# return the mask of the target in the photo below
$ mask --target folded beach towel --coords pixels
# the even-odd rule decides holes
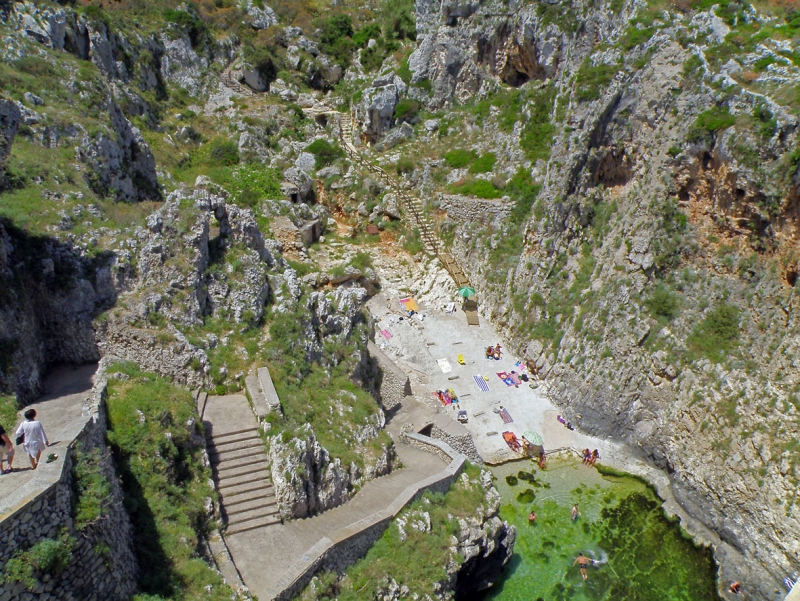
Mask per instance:
[[[489,392],[489,388],[488,384],[482,375],[473,375],[474,382],[479,389],[480,390],[485,392]]]
[[[509,374],[509,376],[515,386],[521,384],[522,380],[521,380],[519,375],[515,373],[511,373],[513,374]]]
[[[515,366],[516,370],[520,372],[525,372],[527,369],[527,365],[521,361],[516,361]]]
[[[451,366],[446,358],[442,358],[442,359],[437,360],[437,362],[439,366],[443,373],[448,373],[452,371],[452,367]]]
[[[505,424],[512,423],[513,421],[512,417],[510,415],[506,409],[504,407],[499,413],[499,415]]]
[[[381,335],[388,340],[389,338],[390,340],[393,336],[389,331],[385,329],[381,329],[380,332]]]

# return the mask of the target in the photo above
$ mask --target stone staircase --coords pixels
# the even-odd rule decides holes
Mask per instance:
[[[260,437],[258,428],[254,425],[219,431],[213,427],[207,441],[208,453],[217,489],[219,493],[222,517],[227,526],[226,534],[233,534],[270,526],[281,523],[277,502],[271,482],[271,475],[263,441]],[[246,407],[249,415],[244,414],[252,420],[250,409]]]

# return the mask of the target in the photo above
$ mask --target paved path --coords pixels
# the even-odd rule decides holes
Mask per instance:
[[[15,469],[13,473],[0,476],[0,520],[6,517],[29,499],[45,489],[60,476],[67,448],[89,418],[88,412],[84,414],[84,400],[91,396],[96,363],[77,367],[65,366],[53,369],[45,380],[45,395],[25,409],[34,408],[37,412],[37,419],[42,423],[51,444],[42,454],[40,466],[35,471],[31,469],[30,462],[21,445],[15,447],[16,454],[13,463]],[[13,443],[17,426],[23,421],[23,410],[18,413],[16,424],[4,424]],[[50,453],[58,454],[58,459],[50,464],[45,461]]]
[[[329,538],[340,529],[351,526],[369,515],[387,508],[406,488],[440,472],[446,467],[445,462],[433,454],[419,450],[399,442],[400,429],[406,422],[423,423],[428,419],[428,410],[409,396],[387,425],[387,430],[395,440],[398,456],[404,466],[388,475],[366,483],[348,503],[314,517],[288,522],[282,525],[225,536],[226,540],[236,565],[250,591],[264,601],[271,599],[280,591],[276,589],[278,582],[288,568],[297,562],[316,544],[324,538]]]

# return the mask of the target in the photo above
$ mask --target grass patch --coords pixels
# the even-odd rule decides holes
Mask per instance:
[[[727,107],[715,107],[711,109],[699,114],[687,135],[688,141],[696,143],[708,141],[712,135],[721,130],[729,128],[735,124],[736,118],[729,111]]]
[[[230,168],[226,168],[215,171],[212,176],[212,180],[221,185],[230,193],[233,201],[243,206],[254,208],[264,199],[279,199],[283,197],[281,189],[281,173],[276,169],[257,164],[249,164]]]
[[[81,530],[98,521],[105,513],[105,509],[111,500],[111,484],[103,473],[103,453],[98,449],[87,452],[80,445],[76,452],[72,468],[73,482],[73,492],[75,497],[74,512],[75,528]]]
[[[5,584],[11,585],[18,582],[30,590],[37,588],[41,583],[39,579],[46,575],[58,577],[67,567],[71,559],[75,541],[65,529],[57,539],[46,538],[39,541],[26,551],[17,551],[12,558],[6,562],[0,580]]]
[[[707,314],[701,323],[696,326],[686,342],[691,350],[696,354],[704,356],[715,362],[722,360],[727,352],[738,345],[739,329],[739,310],[734,306],[726,304],[721,304]]]
[[[457,169],[464,168],[470,165],[477,157],[477,153],[471,150],[457,149],[446,152],[444,158],[445,162],[450,168]]]
[[[576,77],[577,84],[576,97],[577,101],[592,101],[600,98],[603,89],[609,85],[619,70],[619,64],[610,65],[604,64],[592,65],[588,58],[582,65],[579,70]]]
[[[234,593],[197,553],[199,538],[209,530],[205,508],[205,498],[215,495],[208,483],[211,473],[202,463],[201,446],[194,442],[194,437],[201,435],[192,396],[188,390],[175,386],[165,379],[142,371],[132,364],[117,364],[109,371],[125,373],[131,378],[126,381],[111,380],[107,405],[109,429],[108,438],[121,478],[125,506],[133,524],[134,548],[140,566],[148,566],[139,573],[139,586],[143,593],[176,600],[210,599],[216,601],[229,601]]]
[[[486,180],[474,179],[468,179],[462,183],[452,184],[449,189],[454,193],[468,196],[472,196],[483,199],[496,199],[502,197],[502,192],[496,188],[492,182]]]
[[[0,395],[0,425],[2,425],[8,433],[12,433],[17,423],[17,415],[18,409],[16,397],[12,395]]]
[[[475,174],[488,173],[492,171],[496,162],[496,155],[490,152],[476,158],[469,167],[469,173]]]
[[[677,314],[680,307],[680,302],[678,296],[665,284],[659,283],[656,287],[651,296],[645,301],[645,305],[649,310],[652,316],[657,319],[672,320]]]

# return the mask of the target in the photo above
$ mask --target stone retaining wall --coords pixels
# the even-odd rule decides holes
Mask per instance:
[[[508,199],[492,200],[486,200],[458,195],[442,195],[439,208],[447,213],[450,218],[461,223],[484,223],[501,222],[506,219],[511,213],[514,203]]]
[[[471,434],[468,433],[458,436],[450,434],[434,424],[431,429],[431,438],[437,439],[443,441],[474,463],[482,465],[483,461],[476,448]]]
[[[406,488],[389,507],[366,517],[352,526],[340,529],[330,538],[323,538],[285,573],[279,584],[280,591],[273,597],[277,601],[288,601],[298,595],[318,571],[327,570],[341,572],[365,555],[380,537],[390,522],[400,511],[427,491],[445,493],[462,471],[466,462],[466,458],[443,442],[419,434],[405,433],[403,437],[404,441],[442,456],[448,463],[447,467],[433,476]]]
[[[381,377],[379,391],[380,399],[380,403],[385,412],[400,404],[403,398],[412,394],[409,378],[374,342],[368,341],[368,351],[376,360],[381,369]]]
[[[122,502],[122,494],[115,473],[110,453],[105,445],[105,398],[107,389],[104,383],[97,387],[86,421],[76,434],[62,463],[60,472],[56,472],[50,485],[27,500],[0,521],[0,566],[4,566],[16,552],[26,550],[44,538],[57,538],[62,531],[68,532],[75,540],[69,565],[60,576],[43,575],[39,577],[40,585],[30,591],[19,583],[5,584],[0,590],[0,601],[36,599],[40,601],[98,601],[127,599],[136,592],[137,565],[132,548],[131,526]],[[104,517],[78,532],[74,528],[72,516],[73,510],[72,472],[75,450],[78,445],[85,450],[100,449],[104,456],[103,472],[112,484],[112,491]]]

